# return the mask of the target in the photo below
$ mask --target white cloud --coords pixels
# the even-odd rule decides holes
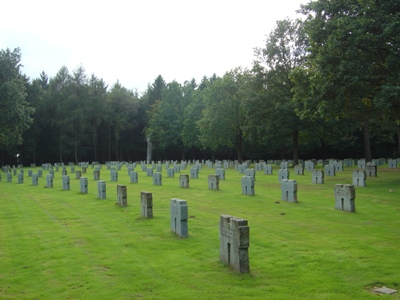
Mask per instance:
[[[38,1],[10,1],[1,9],[6,12],[0,21],[0,49],[20,47],[22,52],[23,71],[32,78],[37,78],[42,70],[52,78],[64,64],[71,71],[81,64],[89,75],[93,73],[102,78],[110,85],[119,80],[126,88],[136,88],[142,92],[160,73],[168,83],[175,79],[181,83],[194,77],[198,82],[203,75],[210,76],[214,73],[220,76],[237,66],[250,67],[253,59],[253,48],[262,46],[266,36],[273,28],[277,20],[281,20],[287,16],[296,17],[295,10],[307,1],[283,0],[274,2],[262,0],[232,1],[205,0],[201,1],[160,0],[148,1],[70,1],[66,2],[37,0]]]

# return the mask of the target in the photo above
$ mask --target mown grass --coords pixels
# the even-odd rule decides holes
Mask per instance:
[[[220,182],[220,191],[208,191],[207,176],[214,171],[204,166],[197,179],[190,179],[190,189],[180,189],[177,172],[174,178],[167,178],[163,168],[163,186],[152,186],[152,179],[137,167],[140,183],[130,184],[126,166],[119,172],[119,183],[110,182],[109,172],[103,167],[100,178],[107,181],[107,200],[97,200],[97,181],[93,180],[92,169],[88,169],[89,194],[79,194],[79,182],[71,173],[71,191],[61,190],[61,171],[55,173],[54,188],[45,188],[45,170],[38,186],[32,185],[25,168],[25,184],[17,184],[17,177],[13,175],[13,183],[6,183],[4,173],[0,187],[0,299],[272,299],[374,299],[379,296],[371,292],[371,287],[384,285],[396,289],[400,289],[400,169],[392,170],[380,166],[377,177],[367,178],[367,187],[356,187],[356,214],[334,210],[333,186],[337,183],[351,183],[352,167],[331,177],[326,177],[323,185],[312,184],[310,172],[303,176],[296,176],[291,168],[291,178],[298,181],[298,204],[280,201],[281,194],[277,176],[256,172],[255,196],[241,195],[240,174],[233,169],[226,170],[226,180]],[[250,274],[237,274],[219,261],[219,246],[218,223],[220,214],[229,214],[248,220],[250,228]],[[171,198],[187,199],[189,210],[189,238],[183,240],[169,231],[169,203]],[[154,219],[143,219],[140,215],[140,191],[153,192]],[[116,203],[116,184],[126,184],[128,188],[128,207],[120,208]],[[382,299],[400,299],[399,293],[395,293]]]

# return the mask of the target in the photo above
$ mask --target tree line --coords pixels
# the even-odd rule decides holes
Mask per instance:
[[[254,49],[254,62],[251,69],[236,68],[227,72],[221,77],[215,75],[203,77],[199,83],[194,79],[180,83],[173,81],[167,83],[160,74],[142,94],[124,87],[118,82],[110,86],[93,74],[89,77],[82,66],[70,71],[64,66],[50,79],[43,71],[38,78],[31,80],[21,73],[21,54],[19,49],[0,51],[0,146],[3,162],[15,163],[17,152],[23,164],[65,161],[146,160],[146,138],[153,143],[153,160],[176,159],[227,158],[241,159],[291,158],[296,163],[299,158],[364,157],[369,161],[374,156],[394,157],[400,155],[400,20],[400,5],[399,1],[357,0],[331,1],[319,0],[300,6],[306,20],[281,20],[266,38],[265,47]]]

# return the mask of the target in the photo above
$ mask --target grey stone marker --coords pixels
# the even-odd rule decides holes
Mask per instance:
[[[324,167],[324,171],[325,175],[330,176],[335,176],[335,166],[333,165],[325,165]]]
[[[273,173],[273,169],[272,165],[264,165],[263,170],[264,168],[264,174],[267,175],[272,175]]]
[[[228,215],[221,215],[220,218],[219,230],[220,242],[220,260],[236,271],[242,273],[250,273],[248,250],[249,246],[249,229],[247,220]]]
[[[111,183],[112,182],[118,182],[118,172],[115,170],[110,170]]]
[[[365,187],[366,185],[366,171],[362,170],[354,170],[352,176],[353,184],[354,186],[358,186]]]
[[[218,175],[220,181],[221,180],[225,180],[225,170],[221,168],[217,168],[219,169],[216,169],[216,175]]]
[[[23,173],[19,173],[18,176],[18,184],[23,184],[24,180],[24,174]]]
[[[310,171],[310,172],[314,170],[314,163],[311,161],[306,161],[305,164],[305,169],[306,171]]]
[[[278,172],[278,179],[280,183],[283,179],[289,179],[289,175],[290,175],[289,171],[286,167],[286,169],[279,169]]]
[[[167,171],[167,177],[172,178],[174,177],[174,169],[172,168],[168,168]]]
[[[180,173],[180,169],[181,170],[179,165],[174,165],[174,172],[176,173]]]
[[[28,177],[31,177],[33,172],[31,171],[33,170],[28,170]]]
[[[129,176],[130,176],[130,183],[138,183],[138,173],[136,171],[132,171]]]
[[[315,169],[313,170],[312,171],[312,183],[320,184],[324,184],[324,172],[323,170]]]
[[[147,168],[146,170],[146,174],[148,177],[152,177],[153,175],[153,168],[149,167],[151,168]]]
[[[162,173],[158,172],[154,172],[156,173],[153,173],[153,185],[157,186],[161,186],[162,184]]]
[[[194,179],[198,179],[198,177],[199,169],[195,166],[191,168],[190,171],[190,178]]]
[[[87,172],[87,167],[86,166],[82,166],[82,174],[86,174]]]
[[[140,198],[141,200],[141,216],[145,218],[153,218],[153,202],[152,193],[143,191],[141,194]]]
[[[53,175],[51,174],[47,174],[46,177],[46,187],[49,188],[53,188]]]
[[[123,185],[117,185],[117,201],[118,205],[122,207],[126,207],[127,205],[127,187]]]
[[[375,163],[370,163],[369,161],[366,165],[366,175],[370,177],[377,177],[377,167]]]
[[[395,159],[389,159],[388,162],[388,168],[395,169],[397,168],[397,160]]]
[[[185,174],[183,174],[179,176],[179,179],[180,187],[187,188],[189,188],[189,175]]]
[[[355,189],[353,185],[347,184],[336,184],[334,188],[335,196],[335,209],[345,211],[352,212],[356,212],[355,205]]]
[[[67,175],[67,171],[68,170],[64,169],[62,171],[62,176],[66,176]]]
[[[70,171],[71,173],[75,173],[75,167],[73,166],[71,166]]]
[[[297,196],[297,182],[294,180],[283,179],[281,182],[282,200],[284,200],[290,202],[298,203]]]
[[[304,169],[302,165],[297,165],[294,167],[295,175],[304,175]]]
[[[70,177],[67,175],[63,175],[62,178],[62,189],[65,190],[70,190]]]
[[[156,171],[158,172],[162,172],[162,165],[156,165]]]
[[[75,177],[76,179],[80,179],[82,174],[83,173],[79,170],[78,169],[75,173]]]
[[[242,194],[245,195],[250,195],[254,196],[255,195],[254,184],[254,178],[247,176],[243,176],[241,180],[242,190]]]
[[[335,171],[338,172],[342,172],[344,170],[343,167],[343,162],[336,162],[334,163]]]
[[[38,174],[32,174],[31,178],[32,176],[32,184],[33,186],[37,186],[38,184]]]
[[[85,177],[81,177],[80,180],[80,193],[85,194],[89,193],[88,192],[88,179]]]
[[[52,169],[50,169],[48,174],[50,174],[54,176],[54,170]]]
[[[357,161],[357,165],[359,169],[365,169],[366,165],[366,161],[363,159],[361,159]]]
[[[93,173],[93,180],[97,180],[96,181],[100,180],[100,171],[98,170],[94,170]]]
[[[239,174],[244,174],[245,172],[246,166],[242,165],[238,165],[238,168]]]
[[[172,198],[170,202],[170,223],[171,231],[183,238],[187,238],[188,236],[188,208],[187,203],[185,200],[181,200],[176,198]]]
[[[42,177],[43,175],[43,171],[40,169],[39,168],[37,175],[38,173],[38,177]]]
[[[244,174],[246,175],[244,176],[253,177],[255,181],[256,179],[256,173],[254,169],[246,169]]]
[[[211,190],[219,190],[219,176],[215,174],[213,174],[208,176],[208,189]]]
[[[10,183],[12,182],[12,173],[8,172],[6,174],[7,182]]]
[[[106,199],[106,182],[103,180],[98,180],[98,185],[97,183],[98,191],[98,199]]]
[[[280,165],[280,169],[288,169],[288,162],[284,161],[286,162],[281,162]]]

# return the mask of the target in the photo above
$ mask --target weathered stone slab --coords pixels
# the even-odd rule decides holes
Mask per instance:
[[[219,190],[219,176],[215,174],[213,174],[208,176],[208,189],[211,190]]]
[[[62,189],[65,190],[70,190],[70,177],[67,175],[63,175],[62,178]]]
[[[140,198],[141,200],[141,216],[145,218],[153,218],[153,202],[152,193],[143,191],[141,194]]]
[[[297,197],[297,182],[294,180],[283,179],[281,182],[281,189],[282,195],[281,199],[285,201],[297,203],[298,202]]]
[[[365,187],[366,185],[366,171],[364,170],[354,170],[352,176],[353,184],[354,186],[358,186]]]
[[[127,206],[127,187],[123,185],[117,185],[117,202],[119,206],[123,207]]]
[[[153,173],[153,185],[157,186],[161,186],[162,184],[162,173],[158,172],[154,172],[156,173]]]
[[[183,174],[179,176],[179,179],[180,187],[185,188],[189,188],[189,175],[187,174]]]
[[[130,183],[138,183],[138,172],[134,171],[131,171],[129,177],[130,175]]]
[[[312,171],[312,183],[320,184],[324,184],[324,172],[323,170],[315,169],[313,170]]]
[[[106,182],[103,180],[98,180],[97,186],[98,190],[98,199],[106,199]]]
[[[283,179],[289,179],[289,177],[290,173],[288,169],[287,168],[285,169],[279,169],[278,172],[278,179],[280,183]]]
[[[243,176],[241,180],[242,190],[242,194],[244,195],[248,195],[255,196],[254,181],[255,183],[254,178],[247,176]]]
[[[187,203],[185,200],[181,200],[176,198],[172,198],[170,202],[170,223],[171,231],[183,238],[187,238],[188,236],[188,208]]]
[[[80,193],[85,194],[89,193],[88,192],[88,179],[85,177],[81,177],[80,180]]]
[[[355,206],[355,189],[353,185],[345,184],[336,184],[334,188],[335,198],[335,209],[340,210],[351,212],[355,212],[356,211]]]

